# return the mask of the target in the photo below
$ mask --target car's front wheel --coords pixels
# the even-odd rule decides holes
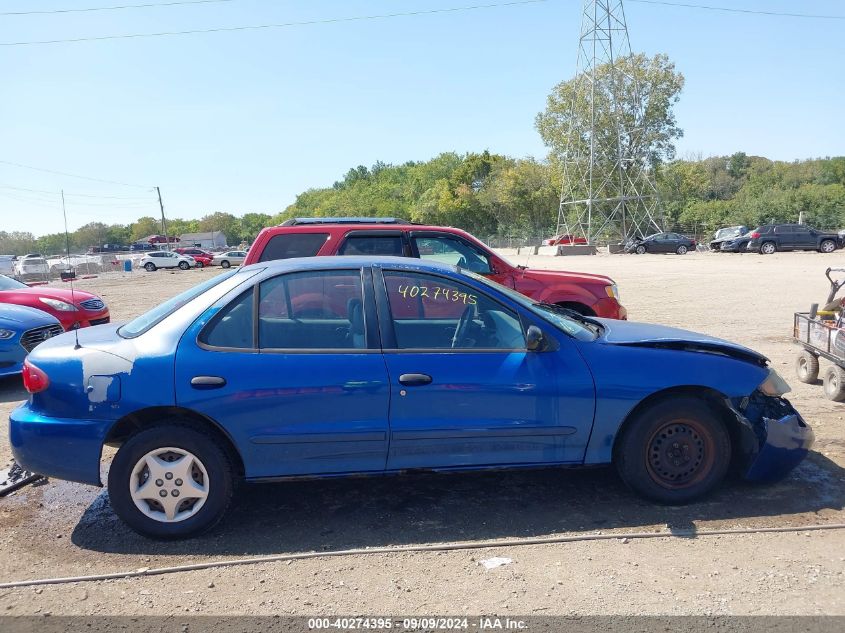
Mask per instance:
[[[191,536],[209,529],[219,522],[228,507],[233,491],[233,476],[231,464],[224,449],[209,435],[188,426],[173,424],[149,428],[136,434],[123,444],[112,462],[108,477],[109,500],[116,514],[132,529],[146,536],[161,539],[176,539]]]
[[[231,265],[229,261],[228,260],[225,260],[221,261],[221,267],[224,268],[229,268]]]
[[[661,503],[680,504],[693,500],[709,493],[722,481],[729,467],[731,455],[731,441],[725,426],[704,401],[689,397],[677,397],[661,401],[642,411],[628,423],[615,447],[614,461],[621,478],[631,488],[645,497]]]
[[[833,252],[836,248],[836,243],[832,240],[823,240],[820,245],[819,250],[823,253],[829,253]]]
[[[156,269],[155,263],[149,262],[144,265],[144,268],[149,272],[154,272]]]
[[[182,270],[187,270],[190,268],[190,264],[186,261],[180,261],[178,265],[178,267]]]
[[[644,254],[647,252],[647,248],[643,245],[640,245],[636,247],[635,252],[638,254]]]

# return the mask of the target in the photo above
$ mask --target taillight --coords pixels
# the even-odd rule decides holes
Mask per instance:
[[[762,235],[758,232],[752,232],[751,234],[751,238],[754,239],[759,239],[761,236]]]
[[[27,359],[24,361],[22,374],[24,387],[28,392],[34,394],[46,390],[50,383],[49,378],[45,372],[31,363]]]

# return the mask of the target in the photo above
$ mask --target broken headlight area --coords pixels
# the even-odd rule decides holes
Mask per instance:
[[[814,440],[813,432],[789,401],[781,397],[767,395],[758,390],[751,395],[743,398],[731,400],[730,405],[740,424],[741,432],[739,451],[742,458],[742,473],[746,479],[756,481],[772,481],[784,477],[805,458]]]

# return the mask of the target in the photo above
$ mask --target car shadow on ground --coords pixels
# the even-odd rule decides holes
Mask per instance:
[[[113,514],[105,491],[87,508],[71,535],[74,545],[89,550],[113,553],[195,555],[252,555],[522,537],[534,537],[624,528],[630,531],[668,529],[685,536],[700,521],[716,522],[720,525],[804,525],[819,521],[814,512],[845,509],[845,469],[815,451],[787,479],[775,484],[754,485],[731,479],[705,501],[681,507],[660,506],[641,499],[624,487],[613,469],[567,470],[562,469],[454,474],[418,474],[405,476],[318,480],[241,486],[223,522],[210,532],[193,539],[175,542],[152,541],[133,533]]]
[[[22,401],[28,399],[28,394],[24,388],[22,380],[20,375],[11,375],[13,376],[0,377],[0,403],[6,403]]]

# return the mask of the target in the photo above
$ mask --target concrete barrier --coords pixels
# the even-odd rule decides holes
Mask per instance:
[[[575,244],[577,245],[561,245],[557,247],[558,251],[557,255],[561,256],[582,255],[597,255],[597,250],[596,246],[587,244],[581,245]]]
[[[608,244],[608,252],[611,254],[617,254],[624,253],[625,246],[621,244]]]

